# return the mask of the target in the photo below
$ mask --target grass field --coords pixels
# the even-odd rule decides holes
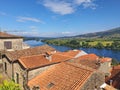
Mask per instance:
[[[108,43],[110,45],[114,42],[112,41],[92,41],[94,42],[89,42],[89,45],[94,46],[98,43],[102,43],[105,47]]]

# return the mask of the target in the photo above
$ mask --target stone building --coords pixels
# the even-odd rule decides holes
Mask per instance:
[[[67,62],[64,62],[57,64],[51,67],[47,70],[42,73],[36,77],[28,81],[28,86],[30,89],[31,90],[101,90],[100,86],[104,83],[104,74],[89,67],[84,66],[76,63]]]
[[[15,76],[15,81],[20,83],[20,85],[22,85],[25,89],[26,90],[27,90],[27,87],[26,87],[29,80],[30,80],[40,74],[44,71],[51,67],[52,66],[58,63],[67,61],[71,59],[71,57],[65,56],[56,52],[53,53],[55,54],[50,55],[46,54],[42,55],[36,55],[32,56],[22,57],[19,59],[19,65],[17,65],[14,71],[16,71],[14,72],[18,74]],[[19,75],[20,77],[17,76]]]
[[[42,45],[44,46],[35,47],[27,49],[14,51],[7,51],[3,58],[3,65],[5,73],[10,77],[10,78],[15,80],[15,82],[20,84],[23,90],[30,90],[28,89],[35,90],[39,90],[38,88],[39,86],[40,90],[46,90],[50,89],[51,90],[57,90],[57,88],[61,88],[60,90],[64,89],[67,90],[100,90],[100,84],[101,86],[104,82],[105,78],[105,74],[108,73],[111,67],[110,65],[111,63],[111,58],[99,58],[97,55],[93,54],[88,54],[83,51],[79,50],[72,50],[65,52],[61,52],[57,51],[53,48],[47,45]],[[53,79],[54,82],[47,80],[49,79]],[[63,83],[67,84],[65,85],[61,84]],[[53,69],[50,68],[55,68]],[[105,70],[103,69],[106,68]],[[44,80],[45,77],[45,82]],[[61,66],[61,70],[60,68]],[[47,71],[47,75],[46,73]],[[40,79],[39,77],[40,75]],[[38,83],[39,81],[39,85]]]
[[[5,50],[11,51],[15,50],[19,50],[23,49],[23,37],[18,36],[9,34],[4,32],[0,32],[0,51]]]
[[[80,56],[80,57],[73,60],[73,62],[78,63],[84,65],[86,65],[94,69],[100,70],[99,71],[104,73],[106,77],[107,76],[108,76],[112,73],[110,72],[112,69],[111,63],[112,59],[107,57],[103,58],[101,58],[98,56],[94,54],[88,54],[86,55]]]
[[[34,55],[37,55],[42,54],[48,51],[55,51],[55,49],[47,45],[42,45],[44,46],[40,46],[26,49],[14,51],[8,51],[4,54],[6,55],[3,55],[2,62],[3,60],[2,64],[3,62],[3,67],[4,71],[8,76],[9,78],[14,79],[15,79],[15,75],[17,77],[19,77],[19,74],[15,72],[16,69],[20,69],[18,71],[21,71],[22,70],[21,67],[23,68],[23,67],[18,61],[19,58],[22,57]],[[18,72],[20,73],[22,72]]]
[[[72,50],[65,52],[61,52],[57,51],[53,48],[49,47],[51,46],[45,45],[43,46],[37,47],[21,50],[17,51],[7,52],[6,53],[3,59],[4,71],[6,72],[9,77],[14,79],[16,83],[19,83],[22,87],[26,88],[26,84],[28,81],[29,80],[33,78],[44,71],[45,70],[54,65],[55,64],[66,61],[68,61],[76,57],[76,56],[80,56],[87,53],[83,53],[83,51],[77,50]]]

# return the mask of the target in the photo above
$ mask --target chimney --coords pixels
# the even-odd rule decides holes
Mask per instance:
[[[97,58],[96,66],[97,65],[99,65],[100,67],[101,62],[99,58]]]
[[[52,61],[52,54],[48,52],[46,52],[45,57],[47,60]]]

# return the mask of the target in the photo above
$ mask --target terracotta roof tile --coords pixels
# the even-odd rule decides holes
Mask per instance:
[[[51,64],[60,62],[69,60],[72,58],[67,56],[66,56],[56,53],[52,54],[51,56],[46,58],[46,55],[35,55],[31,56],[23,57],[20,58],[19,61],[25,68],[31,68],[29,69],[34,68],[44,66]]]
[[[98,60],[100,58],[95,54],[86,54],[88,55],[84,55],[80,57],[79,56],[79,60],[92,60],[90,61]]]
[[[71,56],[73,58],[81,52],[80,50],[68,50],[70,51],[62,52],[58,52],[66,56]]]
[[[93,54],[89,54],[81,56],[73,61],[76,63],[80,63],[78,64],[86,65],[95,69],[96,69],[100,66],[97,64],[99,57],[97,55]]]
[[[111,61],[112,59],[113,58],[109,58],[105,57],[107,58],[101,58],[100,60],[102,63]]]
[[[70,63],[66,62],[67,63],[60,63],[53,66],[39,75],[28,82],[28,86],[32,87],[38,85],[40,86],[40,90],[80,90],[80,89],[82,86],[91,75],[92,75],[93,71],[91,70],[86,69],[82,67],[79,67]]]
[[[48,51],[55,51],[55,49],[47,45],[42,45],[44,46],[39,46],[31,48],[21,50],[13,51],[7,51],[5,54],[11,61],[15,61],[19,59],[21,57],[35,55],[37,55],[45,53]]]
[[[120,70],[120,65],[116,65],[118,66],[113,66],[113,70]]]
[[[73,61],[76,63],[79,63],[83,65],[86,65],[95,69],[99,68],[100,63],[108,62],[112,60],[111,58],[101,58],[98,56],[94,54],[85,54],[87,55],[83,55]]]
[[[110,80],[114,81],[112,83],[112,84],[114,88],[120,89],[120,65],[116,66],[114,66],[111,73],[111,76],[106,78],[106,83],[110,85]]]
[[[0,39],[9,38],[22,38],[24,37],[13,35],[3,32],[0,32]]]

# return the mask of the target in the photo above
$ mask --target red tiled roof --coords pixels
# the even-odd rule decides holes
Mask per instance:
[[[112,83],[112,84],[114,88],[120,89],[120,65],[116,66],[114,66],[111,73],[111,76],[106,78],[106,83],[110,85],[110,80],[114,81]]]
[[[15,61],[19,59],[21,57],[35,55],[37,55],[45,53],[48,51],[55,51],[55,49],[47,45],[42,45],[44,46],[39,46],[31,48],[21,50],[13,51],[7,51],[5,54],[11,61]]]
[[[3,32],[0,32],[0,39],[9,38],[22,38],[24,37],[13,35]]]
[[[82,60],[92,60],[90,61],[98,60],[100,58],[95,54],[88,54],[86,55],[81,56],[77,59]]]
[[[105,57],[107,58],[101,58],[100,60],[102,63],[111,61],[112,59],[113,58],[109,58]]]
[[[115,69],[116,70],[120,70],[120,65],[116,65],[118,66],[113,66],[113,71]]]
[[[97,55],[93,54],[88,54],[86,55],[81,56],[73,61],[76,63],[80,63],[78,64],[86,65],[95,69],[96,69],[100,66],[98,65],[97,64],[99,57]]]
[[[23,57],[20,58],[19,61],[25,68],[29,68],[29,69],[38,67],[45,66],[51,64],[60,62],[69,60],[72,58],[67,56],[66,56],[56,53],[54,54],[53,54],[49,57],[51,57],[50,60],[45,57],[45,55],[35,55],[31,56]]]
[[[98,56],[94,54],[85,54],[87,55],[83,55],[73,61],[76,63],[79,63],[83,65],[86,65],[95,69],[99,68],[100,63],[108,62],[111,61],[111,58],[101,58]]]
[[[93,72],[92,70],[86,69],[82,67],[77,67],[76,65],[66,62],[62,63],[60,63],[53,66],[39,75],[28,82],[28,86],[32,88],[32,87],[37,85],[37,86],[39,85],[40,86],[40,90],[80,90],[80,89],[82,86],[92,74]]]
[[[73,58],[82,51],[79,50],[68,50],[70,51],[62,52],[58,52],[66,56],[69,56]]]

